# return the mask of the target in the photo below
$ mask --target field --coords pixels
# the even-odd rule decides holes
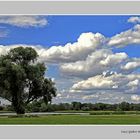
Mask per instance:
[[[45,124],[43,125],[48,124],[53,125],[58,124],[56,125],[67,124],[86,124],[118,124],[116,125],[123,124],[140,124],[140,115],[46,115],[48,116],[43,116],[25,117],[10,117],[6,116],[0,117],[0,124]]]

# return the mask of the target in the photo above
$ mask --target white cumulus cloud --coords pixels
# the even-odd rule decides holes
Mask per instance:
[[[128,20],[128,22],[133,23],[140,23],[140,17],[136,16],[132,17],[131,16]]]
[[[132,71],[138,68],[140,68],[140,59],[138,58],[134,58],[136,59],[133,59],[128,62],[123,66],[122,65],[122,69],[128,71]]]
[[[140,96],[138,95],[132,95],[131,98],[132,101],[140,101]]]
[[[18,16],[0,16],[0,24],[7,24],[19,27],[42,27],[46,25],[47,25],[48,22],[47,19],[41,16],[30,16],[28,15],[20,16],[16,15]]]
[[[68,75],[75,76],[85,77],[86,76],[92,76],[96,75],[101,74],[105,71],[110,70],[117,68],[118,64],[120,67],[120,64],[126,60],[127,60],[128,57],[126,53],[113,53],[111,50],[107,49],[102,49],[95,51],[90,55],[87,56],[86,60],[78,61],[71,63],[66,63],[61,65],[60,68],[61,72],[62,72]]]
[[[76,93],[76,90],[80,90],[82,91],[83,89],[83,92],[87,90],[104,90],[102,91],[113,90],[111,91],[115,90],[118,91],[122,90],[123,93],[138,93],[140,89],[140,74],[134,74],[126,75],[114,73],[115,74],[105,76],[103,75],[99,75],[92,77],[89,78],[85,80],[83,80],[74,84],[71,89],[71,90],[75,90]]]
[[[140,44],[140,25],[138,24],[136,25],[131,29],[125,31],[115,35],[116,36],[111,37],[110,41],[108,43],[109,46],[122,47],[124,47],[131,44]]]
[[[47,50],[42,53],[42,56],[48,61],[52,63],[57,63],[70,62],[85,59],[89,53],[93,52],[93,51],[102,47],[106,39],[105,38],[102,34],[98,33],[95,34],[90,32],[88,33],[82,33],[77,40],[77,42],[73,43],[68,43],[64,46],[53,46],[51,47]]]

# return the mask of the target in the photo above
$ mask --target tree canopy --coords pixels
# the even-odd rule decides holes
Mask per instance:
[[[10,101],[12,104],[17,114],[24,114],[26,105],[34,100],[43,99],[46,104],[50,103],[52,99],[52,98],[56,96],[56,91],[55,84],[51,79],[45,78],[45,74],[46,68],[44,63],[41,63],[37,61],[38,55],[36,51],[32,48],[28,47],[18,47],[10,50],[7,54],[3,55],[0,56],[0,97],[4,98]]]

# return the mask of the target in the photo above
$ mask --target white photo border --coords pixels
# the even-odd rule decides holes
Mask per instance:
[[[115,1],[117,0],[111,0],[105,1],[107,0],[99,0],[95,1],[91,0],[86,1],[84,0],[70,0],[72,1],[66,0],[43,0],[39,1],[35,0],[28,0],[20,1],[6,0],[4,1],[0,1],[0,15],[140,15],[140,1],[138,0],[133,1],[129,0],[125,0],[121,1],[122,0]],[[140,139],[140,125],[0,125],[0,139]]]

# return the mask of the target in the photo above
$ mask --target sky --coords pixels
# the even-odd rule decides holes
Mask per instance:
[[[140,103],[140,16],[119,16],[115,15],[109,16],[96,16],[79,15],[72,16],[68,15],[62,16],[49,15],[44,16],[38,15],[31,16],[27,15],[20,15],[18,16],[0,16],[0,55],[9,51],[9,49],[20,46],[27,47],[33,47],[39,55],[38,60],[45,63],[47,68],[45,76],[51,78],[56,83],[57,91],[57,97],[53,98],[53,103],[70,102],[75,101],[96,103],[97,102],[110,103],[129,102]]]

